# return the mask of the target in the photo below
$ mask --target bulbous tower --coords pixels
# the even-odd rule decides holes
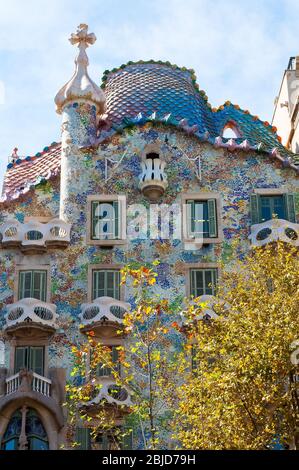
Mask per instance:
[[[60,218],[69,223],[73,223],[77,221],[79,216],[80,208],[76,201],[76,197],[78,190],[84,182],[84,178],[88,178],[88,175],[83,172],[86,167],[84,163],[85,156],[81,149],[94,143],[97,136],[98,117],[105,111],[105,96],[103,91],[89,77],[87,69],[89,61],[85,50],[96,41],[96,36],[92,33],[88,33],[88,26],[85,24],[80,24],[76,33],[71,34],[70,41],[72,45],[77,45],[79,49],[78,55],[75,60],[76,68],[72,77],[61,89],[56,95],[55,100],[57,111],[62,117],[61,176],[60,205]]]

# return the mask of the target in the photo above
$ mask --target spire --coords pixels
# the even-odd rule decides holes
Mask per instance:
[[[78,45],[79,53],[75,60],[76,68],[73,76],[60,90],[55,97],[56,109],[59,114],[61,113],[64,106],[67,102],[73,101],[79,99],[88,99],[98,106],[98,112],[102,114],[105,109],[105,97],[104,93],[91,79],[88,74],[87,68],[89,64],[89,61],[86,52],[87,47],[95,43],[96,37],[94,33],[88,33],[88,25],[84,24],[80,24],[77,29],[77,33],[72,33],[69,39],[72,45]]]

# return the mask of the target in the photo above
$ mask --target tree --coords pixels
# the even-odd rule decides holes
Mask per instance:
[[[186,346],[188,352],[192,347],[196,369],[189,372],[178,390],[179,405],[173,425],[181,447],[193,449],[268,449],[277,444],[299,450],[299,398],[296,377],[298,380],[297,353],[294,348],[299,345],[298,311],[299,299],[298,249],[280,242],[257,249],[223,269],[214,311],[219,315],[214,319],[197,320],[207,306],[200,303],[200,299],[193,299],[184,311],[187,326],[185,331],[189,342]],[[180,361],[180,373],[186,371],[183,355]]]
[[[96,413],[91,416],[86,406],[101,389],[101,384],[94,379],[97,366],[110,368],[115,381],[115,386],[124,388],[129,391],[132,400],[132,404],[129,410],[123,410],[126,415],[130,425],[140,431],[145,449],[155,449],[167,446],[169,434],[168,425],[173,412],[169,398],[177,382],[177,372],[174,364],[173,341],[179,334],[175,329],[175,312],[170,308],[169,301],[153,294],[151,288],[156,282],[156,275],[153,268],[159,263],[155,262],[150,266],[126,266],[122,271],[122,282],[133,288],[134,306],[133,310],[125,314],[123,320],[123,327],[119,329],[119,335],[125,339],[122,345],[117,347],[121,371],[112,359],[110,348],[104,345],[95,337],[93,331],[89,332],[87,339],[72,345],[73,363],[72,376],[77,379],[67,385],[68,397],[67,403],[69,414],[70,440],[74,440],[74,426],[79,421],[91,429],[93,437],[104,430],[114,430],[116,426],[115,415],[108,410],[104,402],[97,409]],[[89,364],[87,359],[90,355],[92,350],[92,358]]]

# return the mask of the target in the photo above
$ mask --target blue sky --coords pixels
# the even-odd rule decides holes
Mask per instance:
[[[264,119],[271,120],[274,98],[278,92],[283,72],[290,56],[299,54],[299,41],[297,37],[299,14],[299,0],[105,0],[0,0],[0,182],[7,163],[7,157],[16,145],[20,155],[33,155],[51,142],[60,140],[60,117],[56,114],[53,100],[57,90],[73,75],[75,50],[67,40],[79,23],[87,23],[99,40],[88,50],[90,61],[90,75],[98,84],[104,70],[118,66],[130,60],[149,59],[166,60],[195,70],[200,88],[205,90],[212,106],[218,106],[228,99]]]

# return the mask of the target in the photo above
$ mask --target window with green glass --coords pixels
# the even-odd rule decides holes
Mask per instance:
[[[19,346],[15,348],[15,358],[14,369],[16,374],[21,369],[25,368],[31,371],[43,376],[44,372],[44,347],[40,346]]]
[[[217,281],[217,268],[213,269],[190,269],[190,294],[195,297],[198,297],[202,295],[215,295],[216,291]]]
[[[76,444],[75,450],[91,450],[91,431],[89,428],[77,427],[76,430],[75,441],[77,445]]]
[[[120,301],[120,270],[93,270],[92,275],[92,296],[93,300],[99,297],[108,296]]]
[[[251,224],[258,224],[264,222],[273,218],[283,219],[292,222],[296,222],[295,201],[295,195],[291,193],[285,193],[287,194],[271,195],[267,195],[255,194],[251,195],[250,201],[251,211]]]
[[[120,369],[119,352],[116,345],[111,347],[111,351],[112,361],[114,366],[114,370],[119,374],[120,374]],[[98,377],[104,377],[111,376],[112,374],[112,369],[109,367],[105,366],[104,367],[102,363],[97,364],[96,375]]]
[[[96,240],[111,240],[120,238],[120,205],[119,201],[92,201],[91,206],[91,239]]]
[[[19,300],[25,298],[34,298],[39,300],[46,301],[47,294],[46,290],[47,284],[47,271],[43,270],[23,270],[19,272],[19,290],[18,294]]]
[[[214,199],[210,199],[206,200],[187,200],[187,216],[188,238],[210,238],[217,237],[217,231],[216,200]]]

